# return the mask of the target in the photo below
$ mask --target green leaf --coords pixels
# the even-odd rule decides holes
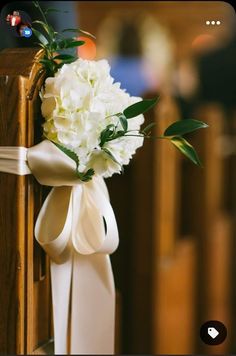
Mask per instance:
[[[42,58],[44,59],[40,59],[39,62],[40,63],[47,64],[51,64],[52,62],[52,61],[46,58]]]
[[[145,135],[151,134],[150,133],[150,132],[152,128],[153,127],[157,124],[153,122],[153,123],[148,124],[141,132],[142,133]]]
[[[44,67],[49,67],[51,70],[53,67],[53,61],[46,58],[42,58],[44,59],[39,60],[39,64],[40,63],[44,65]]]
[[[122,114],[120,116],[119,114],[119,119],[122,127],[125,132],[127,131],[128,127],[128,122],[126,117]]]
[[[76,171],[78,170],[79,162],[79,158],[76,153],[62,145],[59,144],[52,141],[57,147],[69,157],[76,163]]]
[[[57,42],[53,40],[51,44],[51,49],[53,52],[57,50],[58,46]]]
[[[68,38],[63,40],[59,42],[58,43],[58,48],[60,49],[64,49],[76,47],[83,45],[86,42],[84,41],[77,41],[73,38]]]
[[[114,133],[115,132],[115,128],[114,124],[111,124],[109,125],[101,132],[100,137],[100,147],[102,147]]]
[[[66,54],[59,54],[61,55],[57,55],[52,59],[56,60],[54,59],[64,60],[68,60],[73,59],[73,60],[77,58],[72,55]]]
[[[86,31],[82,30],[78,28],[79,29],[70,28],[66,28],[68,29],[65,29],[61,32],[64,32],[62,33],[67,32],[82,33],[83,34],[91,37],[95,39],[96,39],[96,37],[90,33]]]
[[[77,47],[81,46],[85,44],[85,41],[73,41],[69,42],[66,48],[70,48]]]
[[[116,139],[117,138],[124,136],[126,135],[124,134],[128,131],[120,130],[118,132],[117,130],[115,137],[116,135]]]
[[[154,98],[156,99],[146,99],[138,102],[126,108],[123,113],[126,117],[128,119],[135,117],[147,111],[151,108],[157,103],[158,99],[159,98]]]
[[[37,43],[37,45],[41,47],[45,50],[46,46],[45,46],[41,43]]]
[[[77,175],[80,180],[86,182],[91,180],[93,175],[95,174],[95,173],[94,169],[91,168],[89,169],[84,173],[81,173],[77,171]]]
[[[186,120],[182,120],[175,122],[172,124],[165,130],[164,135],[165,136],[170,136],[183,135],[187,133],[189,133],[202,128],[207,128],[208,126],[207,124],[201,121],[190,119],[184,119]]]
[[[38,20],[36,20],[32,22],[40,25],[42,26],[42,27],[48,35],[52,38],[54,37],[54,31],[51,26],[48,25],[42,21]]]
[[[44,59],[39,60],[39,63],[41,63],[46,71],[48,76],[53,76],[55,72],[55,62],[54,64],[53,60],[50,60],[46,58],[42,58]]]
[[[47,46],[48,42],[47,38],[41,33],[35,29],[33,27],[32,30],[37,39],[45,46]]]
[[[116,159],[112,153],[107,148],[103,147],[102,149],[113,161],[121,166],[121,165]]]
[[[77,176],[80,180],[85,182],[91,180],[93,175],[95,174],[94,170],[92,168],[88,169],[89,170],[84,173],[82,173],[78,171],[79,163],[79,158],[77,154],[71,150],[62,145],[59,144],[52,141],[50,142],[52,142],[64,153],[73,160],[76,164],[76,174]]]
[[[176,137],[171,138],[171,141],[174,146],[179,150],[188,158],[194,163],[197,165],[202,166],[201,162],[195,150],[192,145],[188,142],[182,137],[180,137],[176,136]]]

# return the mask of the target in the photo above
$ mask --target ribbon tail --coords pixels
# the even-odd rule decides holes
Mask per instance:
[[[43,205],[38,216],[35,227],[35,235],[37,240],[45,251],[48,253],[51,259],[51,281],[52,295],[53,313],[55,354],[68,354],[68,324],[70,304],[71,286],[73,255],[73,247],[70,242],[72,223],[72,206],[71,199],[72,191],[71,187],[56,187],[50,192]]]
[[[114,339],[115,317],[115,290],[112,270],[109,256],[105,254],[82,255],[75,253],[73,261],[72,292],[71,327],[71,343],[70,354],[114,354]]]
[[[68,354],[68,322],[69,318],[70,298],[71,285],[72,269],[72,256],[68,261],[63,264],[57,264],[51,261],[51,280],[52,296],[53,312],[54,334],[54,354]]]

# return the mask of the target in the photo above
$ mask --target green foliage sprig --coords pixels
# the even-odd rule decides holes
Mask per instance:
[[[149,99],[140,101],[126,108],[122,113],[118,113],[112,116],[117,116],[118,120],[119,120],[117,124],[110,124],[101,132],[100,139],[100,147],[116,162],[117,162],[105,145],[108,142],[126,136],[149,138],[164,139],[168,140],[182,153],[194,163],[197,165],[202,166],[202,165],[197,153],[191,144],[185,139],[182,136],[202,128],[206,128],[209,126],[207,124],[201,121],[191,119],[183,120],[178,121],[172,124],[167,128],[162,136],[155,137],[151,135],[151,130],[156,123],[151,123],[141,130],[140,130],[138,134],[132,134],[133,130],[128,130],[128,120],[133,118],[147,111],[153,107],[157,102],[159,98],[155,99]],[[119,121],[123,130],[119,130]]]
[[[76,174],[78,178],[82,181],[86,182],[92,179],[92,177],[94,174],[95,173],[93,169],[91,168],[89,169],[84,173],[79,172],[78,167],[79,169],[79,158],[77,154],[73,151],[67,148],[66,147],[55,142],[53,142],[60,150],[73,160],[76,164]]]
[[[44,49],[44,57],[40,61],[44,68],[46,72],[46,76],[54,76],[58,69],[62,67],[66,63],[70,63],[74,62],[77,58],[76,56],[66,53],[61,53],[62,51],[81,46],[86,42],[77,40],[76,37],[65,37],[63,34],[67,32],[72,33],[78,33],[95,38],[93,35],[86,31],[79,29],[75,29],[69,28],[65,29],[60,33],[56,32],[52,26],[48,22],[46,16],[49,12],[56,11],[61,11],[53,8],[48,8],[44,11],[40,6],[38,1],[33,1],[34,6],[38,9],[42,17],[42,20],[37,20],[33,21],[33,24],[38,25],[36,29],[34,25],[31,30],[39,42],[37,44]]]

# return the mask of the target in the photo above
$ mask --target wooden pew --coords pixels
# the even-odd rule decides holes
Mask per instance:
[[[0,172],[0,269],[0,354],[53,354],[51,299],[49,268],[49,259],[34,238],[34,225],[41,206],[50,189],[39,185],[33,176],[22,177]],[[43,56],[42,50],[25,48],[17,48],[0,51],[0,146],[22,146],[29,147],[41,141],[42,131],[41,126],[43,118],[41,117],[39,91],[43,82],[43,77],[40,65],[36,62]],[[116,352],[120,351],[121,296],[117,290],[116,317],[116,333],[115,342]]]
[[[225,131],[225,118],[222,111],[217,106],[204,106],[196,113],[196,117],[208,123],[209,129],[201,131],[195,135],[190,135],[193,143],[197,148],[204,164],[203,170],[194,166],[188,161],[179,157],[174,158],[171,152],[166,151],[172,149],[162,143],[163,149],[157,141],[155,169],[154,174],[156,178],[155,190],[156,204],[153,209],[156,217],[156,228],[154,232],[153,252],[154,259],[152,288],[153,292],[153,352],[159,354],[176,353],[187,354],[201,352],[220,354],[230,351],[230,331],[232,320],[232,286],[233,282],[231,278],[232,254],[232,220],[224,208],[225,180],[225,161],[222,137]],[[207,347],[200,339],[199,335],[200,325],[208,320],[220,320],[226,325],[229,331],[229,336],[223,344],[213,347]],[[179,118],[173,113],[174,107],[167,101],[163,109],[160,107],[157,112],[157,122],[164,118],[167,110],[166,118]],[[157,134],[160,134],[168,121],[158,126]],[[187,213],[187,221],[182,216]],[[179,226],[175,222],[179,217]],[[180,226],[185,222],[187,226]]]
[[[121,235],[121,248],[113,259],[116,275],[120,285],[123,303],[123,347],[122,352],[137,353],[178,354],[189,354],[198,352],[221,353],[229,350],[230,338],[223,344],[212,349],[203,344],[199,336],[199,330],[202,323],[210,319],[218,319],[223,321],[230,330],[231,307],[230,266],[232,259],[230,252],[232,239],[231,222],[223,207],[224,158],[220,156],[224,119],[218,109],[204,108],[196,114],[196,118],[208,122],[211,128],[194,134],[189,137],[199,153],[204,165],[203,169],[196,167],[179,153],[167,141],[146,140],[143,148],[138,151],[124,177],[114,177],[109,183],[109,189],[118,219]],[[156,110],[146,114],[146,123],[156,121],[156,135],[161,134],[168,125],[180,118],[176,105],[171,98],[163,97]],[[147,97],[154,97],[150,93]]]
[[[122,229],[121,238],[124,248],[120,250],[119,263],[124,266],[125,272],[117,273],[118,277],[125,285],[121,289],[126,316],[125,323],[125,352],[167,354],[187,354],[204,352],[217,354],[230,351],[230,337],[221,345],[214,347],[208,347],[200,340],[199,333],[200,327],[206,320],[215,319],[222,320],[230,331],[232,309],[230,269],[232,261],[232,222],[225,210],[223,202],[225,174],[224,158],[221,154],[222,136],[224,132],[224,118],[222,112],[216,107],[204,107],[195,114],[196,118],[207,122],[211,127],[189,136],[189,138],[199,153],[204,165],[203,169],[195,166],[181,155],[168,142],[150,140],[145,142],[144,147],[137,152],[126,176],[111,180],[110,187],[112,202],[116,205],[115,210],[120,215],[119,224]],[[180,118],[176,105],[171,98],[163,97],[156,110],[146,114],[147,123],[153,121],[157,123],[156,134],[161,134],[168,125]]]
[[[153,238],[153,244],[152,303],[153,309],[152,322],[152,352],[159,354],[191,354],[194,350],[194,344],[195,300],[196,256],[196,245],[192,236],[181,236],[180,224],[181,210],[181,168],[182,156],[169,142],[163,141],[156,141],[155,146],[154,177],[154,198],[153,221],[154,225]],[[175,121],[180,119],[179,111],[173,99],[169,97],[164,98],[156,112],[157,135],[163,134],[165,128]]]
[[[42,346],[48,344],[51,338],[51,310],[48,259],[35,240],[33,231],[35,219],[42,202],[43,194],[42,188],[36,182],[32,176],[26,177],[20,177],[0,172],[0,271],[0,353],[9,354],[38,353],[37,349]],[[43,53],[37,49],[28,49],[19,48],[3,50],[0,54],[0,146],[23,146],[28,147],[40,140],[40,102],[38,96],[38,91],[42,83],[42,77],[39,71],[40,67],[36,62]],[[44,352],[42,347],[40,353]]]
[[[127,306],[126,311],[128,315],[126,325],[128,337],[124,342],[125,352],[138,353],[192,353],[194,348],[195,272],[196,250],[195,243],[191,237],[181,240],[178,231],[179,219],[180,179],[181,155],[169,142],[158,140],[147,140],[142,148],[138,151],[131,164],[129,175],[113,189],[114,180],[111,181],[110,188],[112,196],[112,202],[117,202],[126,186],[130,188],[126,193],[125,198],[129,206],[118,204],[115,209],[124,211],[124,216],[128,216],[127,220],[121,218],[119,222],[122,227],[129,225],[121,240],[126,238],[126,247],[125,254],[121,253],[120,259],[127,266],[126,273],[123,277],[126,289],[122,290],[124,296],[123,301]],[[156,121],[156,130],[153,134],[161,134],[168,125],[179,119],[178,109],[172,99],[163,96],[156,109],[149,112],[145,115],[146,123]],[[146,97],[154,97],[153,92]],[[170,343],[170,334],[173,336]],[[124,262],[129,258],[129,263]],[[125,302],[128,297],[130,302]]]
[[[209,124],[209,128],[201,132],[197,133],[193,139],[194,144],[197,148],[202,159],[204,167],[202,170],[197,170],[193,167],[187,164],[185,166],[186,177],[189,181],[188,191],[186,191],[185,200],[188,198],[191,203],[187,206],[185,212],[191,209],[191,214],[188,214],[189,226],[191,226],[191,233],[195,235],[198,243],[198,258],[197,262],[198,268],[197,299],[198,298],[196,327],[200,328],[200,325],[207,320],[218,320],[223,322],[229,330],[229,334],[225,342],[220,345],[208,347],[201,342],[199,338],[196,338],[197,349],[196,352],[205,352],[211,354],[221,354],[226,352],[230,352],[230,333],[232,313],[231,294],[231,270],[232,258],[231,254],[232,244],[232,220],[225,209],[224,199],[225,191],[225,161],[222,138],[225,132],[225,117],[221,108],[216,105],[207,105],[199,108],[195,116]]]

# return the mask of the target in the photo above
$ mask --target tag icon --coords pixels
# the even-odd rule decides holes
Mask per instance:
[[[224,324],[221,322],[217,320],[211,320],[206,322],[201,326],[200,333],[201,340],[206,344],[209,345],[218,345],[224,342],[227,336],[227,330]]]
[[[210,335],[214,340],[219,334],[219,332],[213,327],[209,327],[208,330],[208,335]]]

